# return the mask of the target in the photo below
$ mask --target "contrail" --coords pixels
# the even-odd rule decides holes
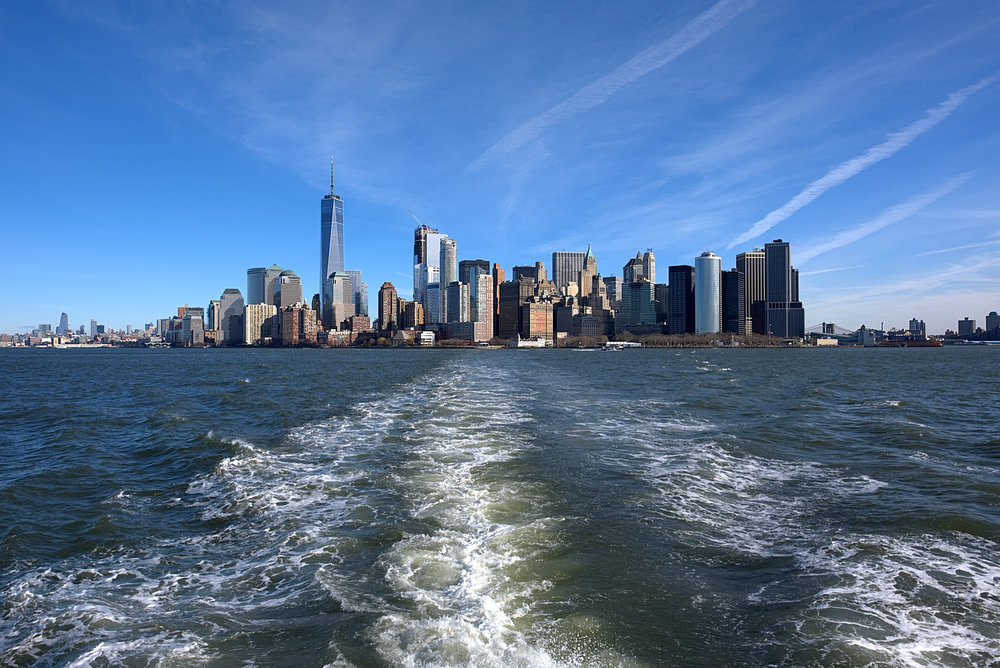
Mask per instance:
[[[812,183],[781,207],[771,212],[752,226],[749,230],[732,241],[727,248],[731,248],[756,237],[783,221],[833,187],[837,186],[871,166],[891,156],[945,119],[969,97],[994,82],[998,75],[993,75],[950,94],[945,101],[927,111],[925,117],[897,132],[890,134],[886,140],[870,148],[862,154],[840,164]]]
[[[468,165],[467,170],[475,170],[499,157],[523,146],[535,138],[551,125],[599,105],[624,86],[649,73],[671,62],[728,24],[737,16],[755,4],[757,0],[722,0],[692,20],[679,31],[665,41],[638,54],[609,73],[585,86],[570,97],[524,123],[504,137]]]
[[[898,222],[918,212],[956,189],[963,184],[970,178],[971,174],[966,173],[953,178],[942,186],[932,191],[916,197],[890,208],[875,218],[851,229],[846,230],[824,242],[797,252],[797,264],[800,266],[807,261],[821,254],[859,240],[875,232]]]

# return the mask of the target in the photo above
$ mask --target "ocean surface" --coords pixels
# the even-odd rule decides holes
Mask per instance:
[[[1000,666],[1000,347],[934,349],[533,351],[529,350],[0,350],[0,666]]]

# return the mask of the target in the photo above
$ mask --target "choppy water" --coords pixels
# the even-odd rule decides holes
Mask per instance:
[[[0,351],[0,606],[0,665],[260,666],[449,666],[999,665],[1000,639],[1000,349],[858,350],[433,351],[429,350],[185,350]]]

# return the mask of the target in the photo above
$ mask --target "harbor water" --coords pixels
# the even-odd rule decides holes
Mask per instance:
[[[0,666],[982,666],[1000,662],[1000,347],[927,349],[389,350],[329,349],[0,350]]]

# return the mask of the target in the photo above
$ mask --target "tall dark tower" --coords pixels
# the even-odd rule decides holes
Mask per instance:
[[[344,217],[343,202],[334,189],[334,162],[331,156],[331,184],[330,193],[324,196],[321,202],[321,250],[320,284],[322,299],[322,305],[325,310],[332,296],[326,288],[327,280],[333,272],[345,272],[344,247]]]

